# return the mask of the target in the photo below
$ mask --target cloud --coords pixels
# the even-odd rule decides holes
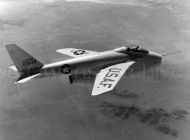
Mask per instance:
[[[161,134],[170,135],[176,137],[178,137],[179,133],[179,130],[170,126],[170,123],[174,121],[182,121],[186,119],[189,113],[188,111],[181,109],[174,109],[170,111],[166,111],[165,109],[161,108],[154,108],[144,109],[138,106],[131,105],[125,106],[127,105],[120,105],[107,102],[103,102],[100,106],[100,112],[102,112],[105,116],[109,117],[110,116],[114,117],[119,118],[124,121],[125,120],[129,119],[129,117],[137,117],[141,123],[146,124],[147,124],[151,127],[152,127],[157,131],[163,133]]]

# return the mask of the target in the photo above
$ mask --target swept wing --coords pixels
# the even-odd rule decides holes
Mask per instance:
[[[92,92],[92,94],[93,96],[101,94],[112,90],[116,85],[127,70],[134,62],[135,61],[129,61],[131,62],[122,63],[107,67],[107,68],[101,70],[96,76],[95,82],[94,85]]]
[[[73,57],[79,57],[89,55],[98,54],[98,52],[94,51],[85,50],[81,49],[69,48],[62,48],[64,49],[60,49],[56,50],[56,52],[67,55]]]

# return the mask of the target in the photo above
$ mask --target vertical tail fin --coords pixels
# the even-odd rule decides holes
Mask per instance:
[[[15,44],[9,44],[5,46],[7,47],[6,48],[12,60],[16,67],[18,72],[22,75],[26,75],[29,76],[34,74],[39,73],[39,71],[43,65],[43,64],[26,52],[22,49],[20,48]]]

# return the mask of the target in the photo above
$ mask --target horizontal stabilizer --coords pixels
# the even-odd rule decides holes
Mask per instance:
[[[8,68],[17,72],[18,72],[18,71],[15,65],[12,65],[8,67]]]
[[[40,73],[36,74],[33,75],[28,77],[22,78],[22,76],[14,83],[17,84],[24,83],[40,75]],[[24,77],[24,76],[23,75],[23,77]]]

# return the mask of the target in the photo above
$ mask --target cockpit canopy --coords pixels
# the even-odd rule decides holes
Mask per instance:
[[[142,58],[146,56],[149,52],[149,51],[145,49],[140,47],[141,46],[135,45],[137,46],[126,46],[119,48],[115,49],[116,52],[124,53],[128,55],[132,58],[134,59],[138,58]]]
[[[116,49],[115,50],[115,51],[128,54],[148,54],[149,52],[149,51],[137,45],[135,46],[126,46]]]
[[[126,47],[126,52],[129,53],[137,53],[148,54],[149,51],[145,49],[140,47],[141,46],[136,46],[132,47]]]

